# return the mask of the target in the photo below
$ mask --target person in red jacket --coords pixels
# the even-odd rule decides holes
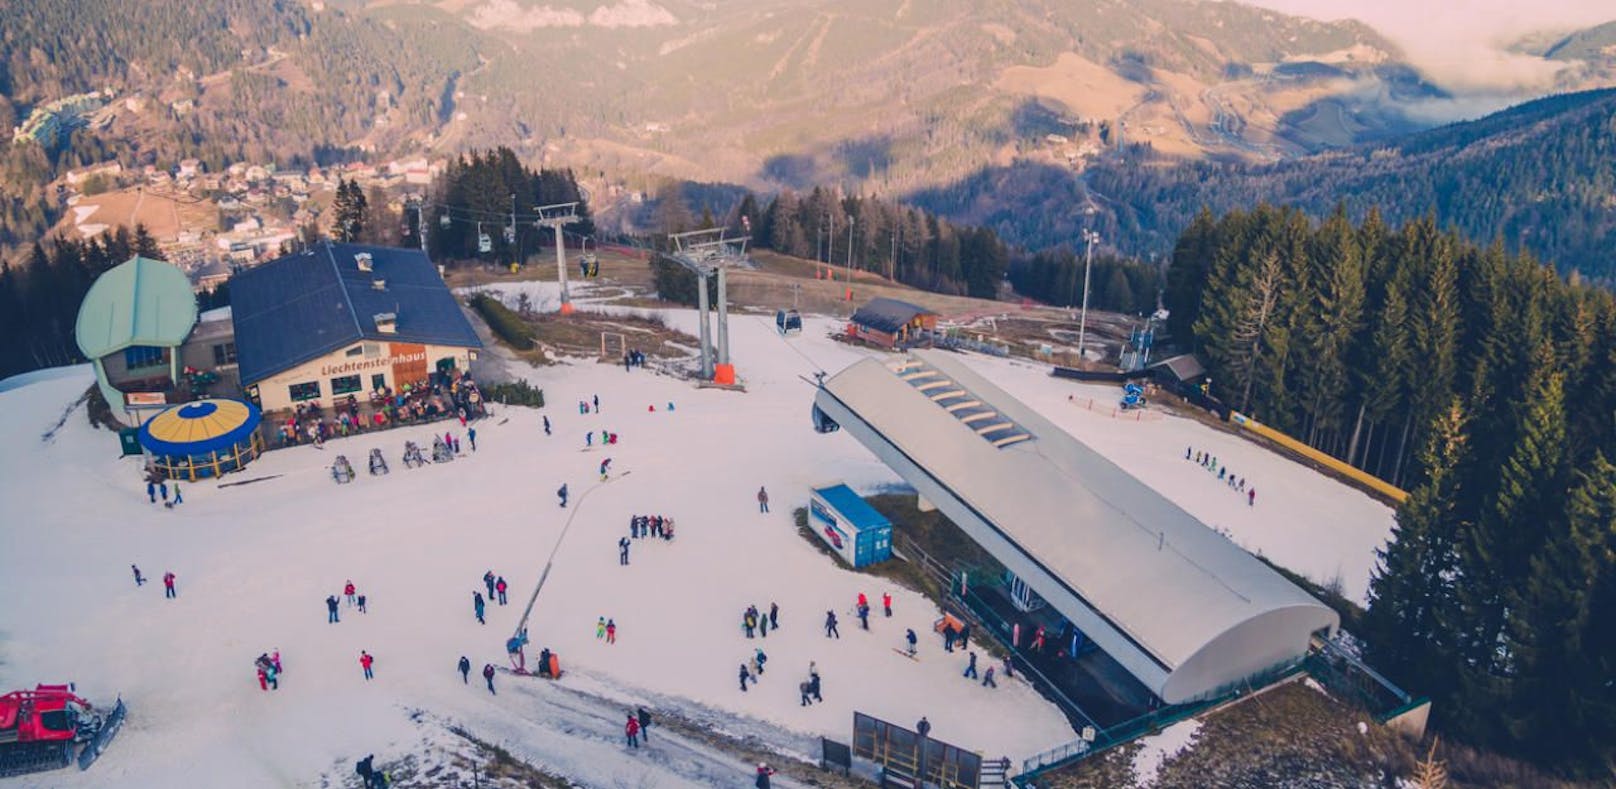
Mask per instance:
[[[857,597],[857,608],[862,608],[867,607],[868,603],[866,594],[861,591]]]
[[[348,606],[352,606],[355,604],[356,590],[354,583],[350,580],[345,583],[344,590]]]
[[[625,726],[625,733],[628,746],[635,748],[639,747],[638,735],[640,730],[640,725],[634,713],[630,712],[627,716],[627,720]]]
[[[892,599],[890,593],[887,592],[883,592],[882,597],[882,602],[885,616],[889,618],[892,616]]]
[[[375,659],[367,652],[362,650],[359,662],[363,669],[364,677],[367,681],[373,679],[373,675],[372,666]]]
[[[178,597],[175,586],[176,582],[176,576],[172,571],[164,573],[163,580],[165,588],[165,598],[171,599]]]
[[[508,584],[501,575],[496,582],[496,588],[498,600],[498,604],[503,606],[507,604],[507,596]]]

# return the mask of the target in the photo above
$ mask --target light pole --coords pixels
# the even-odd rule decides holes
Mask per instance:
[[[1083,236],[1086,246],[1082,301],[1078,345],[1079,365],[1081,365],[1084,358],[1084,348],[1086,336],[1086,316],[1089,297],[1090,275],[1093,247],[1100,239],[1099,234],[1092,230],[1083,230]]]
[[[853,254],[853,239],[856,222],[856,217],[850,214],[848,230],[849,234],[848,250],[845,269],[845,277],[847,289],[847,300],[851,301],[852,296],[851,281],[851,261]]]

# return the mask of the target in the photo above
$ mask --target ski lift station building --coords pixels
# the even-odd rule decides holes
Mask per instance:
[[[1336,613],[1253,556],[993,384],[946,351],[918,351],[897,358],[863,360],[824,380],[814,400],[816,426],[829,431],[831,421],[861,442],[1000,563],[1162,703],[1177,704],[1219,697],[1252,680],[1300,663],[1315,636],[1328,637],[1340,624]]]

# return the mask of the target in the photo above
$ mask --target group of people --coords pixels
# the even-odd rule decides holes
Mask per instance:
[[[599,413],[600,407],[600,401],[597,393],[590,398],[589,400],[578,400],[578,409],[580,415],[586,415],[592,412]]]
[[[397,391],[385,386],[369,393],[370,416],[362,414],[358,397],[350,393],[331,408],[331,413],[328,417],[316,399],[299,403],[279,426],[276,433],[280,446],[289,446],[307,442],[319,445],[332,438],[353,435],[368,429],[382,429],[390,424],[431,422],[446,417],[459,419],[464,428],[470,419],[486,416],[485,403],[477,385],[468,372],[433,374],[425,381],[402,384]]]
[[[761,648],[755,648],[754,652],[748,662],[744,662],[740,665],[739,674],[740,688],[742,692],[746,692],[749,680],[754,684],[759,682],[765,670],[768,657]]]
[[[1254,507],[1256,491],[1254,486],[1248,488],[1244,477],[1239,477],[1228,470],[1226,466],[1219,463],[1218,458],[1209,452],[1199,451],[1194,451],[1192,447],[1186,447],[1185,460],[1192,460],[1204,468],[1210,473],[1216,473],[1218,481],[1225,483],[1232,491],[1247,493],[1248,506]]]
[[[645,355],[637,349],[630,349],[624,353],[622,360],[625,370],[628,371],[635,367],[643,367],[645,360]]]
[[[278,690],[278,678],[282,671],[281,658],[278,647],[271,653],[262,653],[254,661],[258,680],[261,690]]]
[[[614,445],[618,443],[618,434],[603,429],[599,431],[599,443],[601,446]],[[586,442],[586,447],[591,447],[595,445],[596,441],[596,435],[594,431],[590,430],[585,432]]]
[[[358,592],[354,582],[350,579],[345,582],[342,593],[348,607],[355,608],[361,613],[367,613],[367,596]],[[339,612],[340,601],[336,595],[329,595],[325,601],[328,611],[328,623],[339,623],[340,619]]]
[[[778,605],[771,602],[767,616],[762,614],[757,605],[751,605],[743,612],[742,627],[748,639],[754,638],[756,633],[761,632],[761,636],[766,638],[770,629],[778,629]]]
[[[673,540],[674,522],[672,518],[659,515],[631,515],[630,536],[636,539],[649,537]]]
[[[486,624],[486,607],[489,601],[497,601],[498,605],[503,606],[507,604],[508,585],[503,576],[497,576],[490,570],[484,573],[482,580],[487,590],[486,599],[482,592],[474,590],[473,603],[474,614],[479,624]]]
[[[183,498],[177,480],[173,485],[173,497],[170,501],[169,485],[165,477],[154,471],[148,478],[146,489],[150,502],[156,504],[160,496],[164,506],[171,509],[183,503]]]
[[[482,675],[485,680],[487,688],[490,694],[497,695],[493,682],[496,670],[492,664],[485,664],[482,671]],[[469,684],[469,675],[472,665],[468,657],[462,655],[457,664],[457,669],[462,675],[464,684]]]
[[[165,599],[173,599],[177,598],[177,575],[171,571],[167,571],[162,577],[165,590]],[[137,565],[133,563],[130,565],[137,588],[143,586],[147,579],[146,579]]]
[[[601,615],[597,621],[596,630],[596,635],[597,639],[604,639],[605,643],[610,644],[615,644],[615,638],[617,630],[614,620]]]

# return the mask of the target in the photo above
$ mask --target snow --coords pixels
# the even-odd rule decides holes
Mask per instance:
[[[1200,720],[1188,719],[1169,726],[1157,734],[1144,737],[1138,741],[1143,746],[1133,755],[1132,768],[1138,787],[1153,786],[1161,766],[1184,750],[1192,746],[1201,724]]]
[[[509,358],[506,367],[544,389],[555,436],[544,437],[538,410],[511,407],[477,424],[478,450],[452,462],[409,471],[398,459],[404,443],[459,426],[412,427],[269,453],[225,483],[182,484],[186,503],[172,511],[146,502],[137,458],[118,458],[116,438],[75,411],[47,442],[39,440],[94,380],[87,366],[0,381],[0,434],[11,438],[11,451],[0,455],[0,571],[12,595],[0,612],[0,689],[71,680],[96,703],[122,695],[131,709],[123,733],[90,772],[46,772],[14,783],[25,786],[311,786],[351,775],[352,761],[373,751],[382,762],[415,752],[427,728],[449,721],[588,786],[746,786],[752,765],[654,729],[652,747],[624,752],[618,711],[641,703],[757,740],[788,758],[810,758],[819,735],[847,742],[854,710],[905,725],[928,715],[938,739],[1014,761],[1075,737],[1061,713],[1018,679],[989,690],[960,677],[967,657],[923,639],[918,664],[894,652],[906,627],[928,635],[939,610],[917,594],[840,568],[797,534],[790,518],[812,486],[839,478],[866,492],[898,481],[850,436],[815,434],[809,420],[812,372],[839,369],[869,353],[828,340],[838,320],[811,316],[798,338],[780,339],[769,316],[736,313],[731,318],[731,350],[747,392],[699,389],[673,378],[584,360],[536,369]],[[1390,512],[1337,483],[1239,440],[1180,418],[1124,424],[1067,405],[1073,386],[1029,364],[974,357],[1002,386],[1244,544],[1317,578],[1339,573],[1359,600],[1373,553],[1389,529]],[[532,646],[556,649],[568,676],[558,683],[499,675],[497,696],[453,681],[458,657],[504,666],[503,649],[568,518],[573,519],[530,623]],[[1210,448],[1262,489],[1253,509],[1181,458],[1184,443]],[[634,541],[630,567],[619,567],[615,545],[632,514],[664,514],[678,522],[675,542]],[[487,627],[472,618],[470,597],[488,568],[508,579],[510,606],[490,605]],[[850,608],[858,592],[894,595],[896,615],[860,632]],[[782,628],[747,641],[738,624],[745,606],[780,604]],[[323,602],[350,578],[370,600],[367,615],[343,606],[341,624],[327,624]],[[252,657],[277,647],[286,667],[279,692],[260,692],[252,672]],[[769,654],[766,676],[746,694],[737,689],[737,668],[758,646]],[[796,687],[813,660],[823,676],[824,704],[799,707]],[[344,453],[361,473],[350,485],[333,484],[327,467]],[[370,447],[382,447],[393,473],[376,479],[363,471]],[[584,451],[583,432],[619,432],[615,447]],[[616,619],[618,644],[593,637],[598,615]],[[165,602],[158,579],[169,569],[178,575],[179,599]],[[363,682],[357,660],[361,648],[376,656],[376,680]],[[827,641],[821,628],[826,610],[837,610],[842,638]],[[695,333],[692,310],[663,312],[673,327]],[[603,413],[579,415],[574,404],[597,393]],[[770,491],[772,514],[757,512],[757,486]],[[136,589],[127,566],[133,561],[152,582]],[[611,456],[613,479],[601,484],[595,468]],[[560,510],[553,492],[566,481],[573,496]],[[554,284],[530,290],[554,302]]]

